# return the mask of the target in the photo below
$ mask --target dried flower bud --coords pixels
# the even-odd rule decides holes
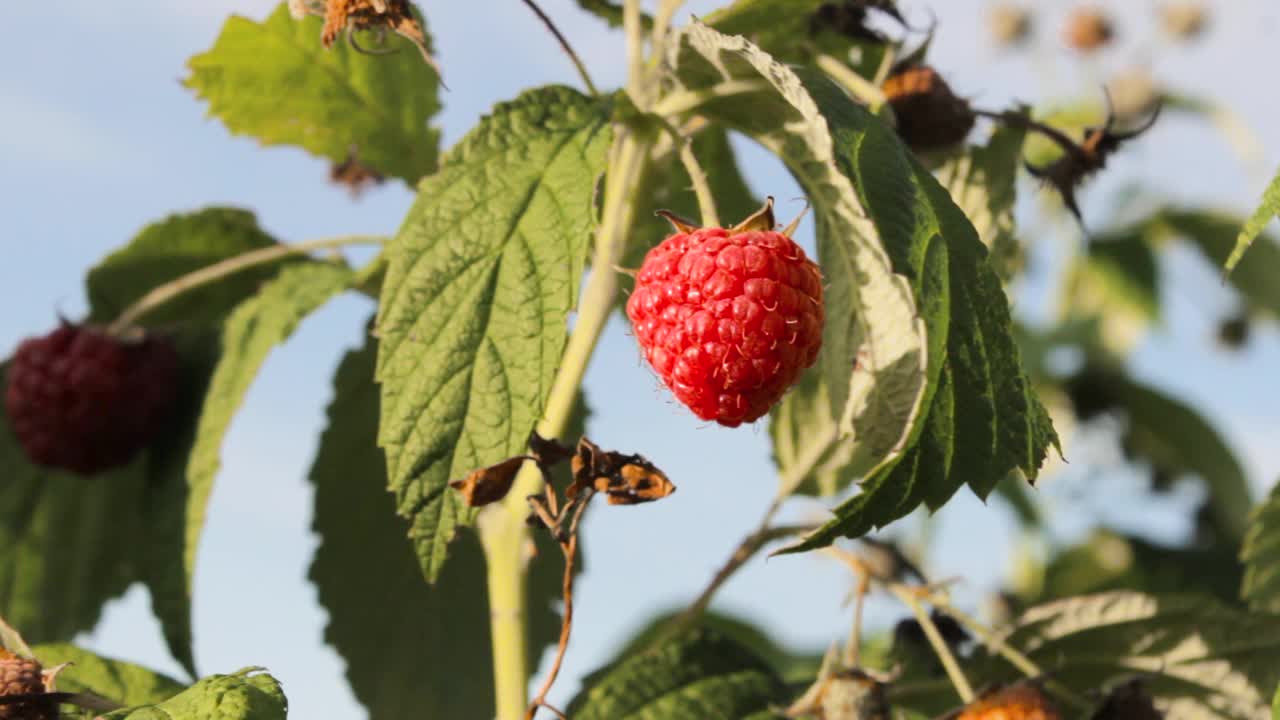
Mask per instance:
[[[1064,30],[1064,39],[1067,46],[1082,52],[1093,52],[1109,44],[1114,38],[1114,27],[1108,16],[1100,9],[1093,7],[1084,7],[1076,10],[1070,15]]]
[[[990,8],[988,15],[988,26],[991,34],[999,47],[1010,47],[1024,44],[1030,36],[1031,30],[1031,15],[1024,7],[1010,3],[1000,3]]]
[[[517,474],[526,458],[525,456],[515,456],[495,465],[473,471],[462,480],[451,482],[450,486],[459,491],[469,506],[478,507],[490,504],[504,498],[510,490]]]

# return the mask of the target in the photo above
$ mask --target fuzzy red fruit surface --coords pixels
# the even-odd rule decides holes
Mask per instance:
[[[89,475],[123,465],[156,436],[176,396],[179,362],[175,348],[167,339],[149,336],[136,341],[122,339],[93,328],[65,324],[46,336],[25,340],[16,351],[7,372],[6,411],[15,436],[33,463]]]
[[[818,356],[824,319],[823,292],[820,271],[797,244],[781,232],[750,231],[733,234],[722,228],[707,228],[671,235],[647,253],[626,309],[636,337],[650,366],[679,400],[700,418],[731,427],[762,418]]]

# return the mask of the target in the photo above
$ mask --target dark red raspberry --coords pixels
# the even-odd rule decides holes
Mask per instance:
[[[136,339],[124,339],[90,327],[64,324],[47,336],[25,340],[15,353],[7,373],[6,410],[15,435],[33,463],[89,475],[125,464],[154,438],[175,398],[178,375],[178,356],[171,342],[151,335]]]
[[[766,223],[744,224],[736,229],[683,227],[647,253],[626,310],[647,361],[674,395],[700,418],[731,427],[763,417],[818,356],[824,319],[822,279],[818,268],[786,234],[774,231],[771,211]]]
[[[0,647],[0,698],[21,695],[38,695],[46,692],[41,665],[35,660],[16,656]],[[35,700],[26,700],[16,703],[0,703],[0,720],[51,720],[56,717],[57,706],[46,699],[42,698]]]

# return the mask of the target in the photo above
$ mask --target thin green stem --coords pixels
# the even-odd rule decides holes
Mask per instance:
[[[652,111],[656,114],[664,117],[695,110],[711,100],[767,90],[771,87],[766,80],[730,80],[699,90],[686,90],[673,92],[654,105]]]
[[[656,15],[652,34],[653,60],[657,61],[665,50],[665,43],[673,23],[674,15],[686,0],[662,0]]]
[[[645,78],[643,52],[643,27],[640,0],[624,0],[623,11],[623,21],[626,39],[626,47],[628,63],[628,81],[627,88],[634,102],[642,108],[644,107],[644,95]]]
[[[1044,678],[1046,686],[1069,704],[1077,709],[1084,710],[1090,709],[1091,705],[1068,688],[1046,677],[1044,671],[1033,661],[1015,648],[1009,645],[993,631],[973,617],[953,606],[945,596],[935,593],[925,600],[954,619],[975,635],[990,649],[1003,657],[1029,678]]]
[[[628,131],[619,129],[609,156],[609,170],[605,183],[603,218],[596,237],[592,270],[584,290],[578,317],[553,384],[542,417],[535,430],[544,438],[558,438],[563,434],[580,384],[597,342],[614,307],[619,283],[613,268],[619,260],[634,213],[632,192],[640,176],[649,148]],[[532,464],[524,465],[505,501],[482,512],[479,528],[488,568],[488,585],[491,616],[497,715],[498,720],[522,720],[528,704],[527,625],[524,550],[528,535],[524,520],[528,511],[527,497],[537,493],[544,482],[541,472]]]
[[[855,98],[867,106],[874,113],[878,113],[882,107],[886,104],[887,100],[881,88],[864,78],[838,59],[832,56],[820,53],[815,59],[815,64],[825,73],[839,84]]]
[[[520,550],[526,534],[520,526],[513,523],[503,508],[495,507],[482,513],[478,519],[478,529],[486,561],[487,590],[490,604],[490,628],[494,673],[496,711],[498,720],[522,720],[526,709],[529,672],[527,665],[526,596],[524,582],[526,566]]]
[[[547,29],[551,32],[575,66],[580,76],[591,95],[598,96],[599,92],[592,79],[586,67],[567,39],[552,20],[534,0],[522,0],[537,16]]]
[[[681,140],[680,158],[691,180],[700,209],[702,225],[708,227],[721,227],[720,221],[715,200],[706,174],[696,158],[692,148],[692,142],[688,140]]]
[[[321,239],[288,245],[275,245],[235,256],[192,272],[152,289],[127,309],[111,324],[109,331],[115,333],[122,332],[135,324],[149,312],[187,292],[212,283],[238,272],[287,257],[319,250],[362,244],[384,244],[388,238],[371,236],[345,236],[336,238]]]
[[[973,701],[975,694],[956,659],[922,604],[911,589],[895,583],[886,583],[886,588],[911,609],[944,668],[952,684],[963,703],[968,704]]]

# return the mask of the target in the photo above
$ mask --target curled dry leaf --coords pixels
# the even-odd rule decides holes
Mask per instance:
[[[352,147],[343,161],[332,165],[329,177],[331,182],[346,187],[353,198],[358,197],[371,186],[380,184],[385,181],[385,176],[372,167],[365,164],[359,160],[356,148]]]
[[[663,499],[677,490],[664,473],[641,455],[605,451],[583,436],[571,461],[574,482],[566,491],[566,498],[572,498],[590,488],[607,496],[610,505],[632,505]]]
[[[530,437],[528,447],[531,454],[542,467],[548,467],[558,464],[572,457],[575,453],[573,448],[562,443],[555,439],[542,438],[535,430]]]
[[[517,456],[503,461],[495,465],[473,471],[461,480],[451,482],[450,486],[459,491],[469,506],[479,507],[493,503],[505,497],[510,490],[517,474],[527,456]]]
[[[1026,165],[1028,172],[1059,192],[1066,207],[1078,221],[1083,222],[1075,194],[1080,185],[1091,176],[1104,168],[1109,157],[1119,150],[1122,144],[1143,134],[1154,125],[1160,114],[1161,106],[1158,105],[1147,120],[1133,129],[1122,131],[1114,129],[1116,116],[1110,105],[1110,98],[1108,94],[1108,114],[1103,126],[1087,128],[1083,140],[1077,144],[1062,133],[1035,123],[1029,128],[1043,133],[1062,148],[1063,156],[1043,166]]]

